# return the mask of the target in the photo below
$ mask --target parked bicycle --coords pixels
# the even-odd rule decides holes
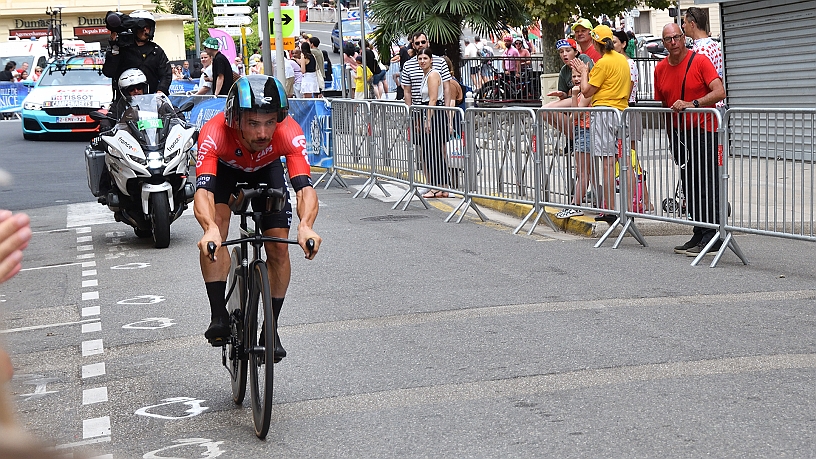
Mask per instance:
[[[269,431],[274,382],[274,351],[276,347],[276,325],[271,302],[270,286],[264,254],[264,242],[297,244],[297,240],[292,240],[266,236],[260,231],[262,216],[267,213],[278,213],[284,208],[286,192],[284,188],[272,188],[265,184],[249,187],[244,183],[238,183],[229,203],[231,211],[240,217],[240,238],[221,242],[222,246],[233,246],[230,259],[230,268],[227,280],[228,291],[226,301],[230,319],[230,336],[222,348],[222,363],[230,373],[233,403],[241,404],[245,398],[248,369],[255,435],[264,439]],[[251,199],[266,197],[266,209],[248,210]],[[218,247],[211,241],[207,248],[212,260]],[[314,248],[314,240],[308,239],[306,248],[311,252]],[[250,217],[255,226],[250,228],[248,224]],[[252,259],[248,258],[250,245],[252,249]]]
[[[477,106],[487,106],[493,104],[510,102],[521,103],[540,104],[541,93],[540,88],[541,84],[539,79],[541,72],[532,70],[528,67],[519,73],[513,76],[509,74],[499,71],[493,68],[493,79],[483,83],[482,87],[477,91],[475,98],[475,102]]]

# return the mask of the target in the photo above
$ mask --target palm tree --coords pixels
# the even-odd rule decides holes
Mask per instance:
[[[391,45],[410,34],[419,31],[425,32],[431,42],[434,54],[446,55],[453,61],[455,74],[459,71],[461,55],[460,42],[463,27],[470,27],[478,34],[485,36],[500,33],[512,26],[521,26],[530,23],[530,17],[522,0],[374,0],[371,4],[372,19],[379,25],[374,34],[374,41],[382,60],[386,60],[390,57]]]

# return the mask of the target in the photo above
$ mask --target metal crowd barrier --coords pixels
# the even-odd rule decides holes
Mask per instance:
[[[540,220],[557,229],[546,208],[570,209],[592,215],[609,214],[609,228],[596,242],[600,247],[618,227],[621,231],[612,248],[617,248],[625,234],[630,234],[645,247],[646,243],[637,226],[636,219],[662,221],[713,230],[716,234],[691,264],[696,266],[717,243],[723,244],[711,264],[714,268],[728,248],[747,263],[732,233],[739,232],[815,241],[816,198],[813,191],[816,180],[816,156],[813,145],[816,138],[816,110],[730,109],[723,118],[717,109],[686,110],[680,115],[663,108],[630,108],[622,112],[607,108],[528,109],[524,108],[470,108],[465,112],[449,107],[407,106],[400,103],[333,100],[332,117],[335,168],[370,176],[356,196],[366,195],[382,178],[408,184],[408,190],[392,207],[406,209],[415,195],[427,209],[420,187],[463,197],[445,221],[460,213],[459,222],[471,207],[483,221],[487,219],[474,202],[474,197],[533,206],[514,232],[533,220],[530,233]],[[611,157],[608,137],[604,146],[595,131],[602,126],[612,132]]]
[[[727,159],[725,170],[727,195],[732,201],[732,214],[726,218],[725,230],[803,240],[816,241],[814,222],[816,215],[816,199],[813,191],[816,184],[816,109],[735,109],[726,110],[725,121],[728,141],[724,146],[723,157]]]

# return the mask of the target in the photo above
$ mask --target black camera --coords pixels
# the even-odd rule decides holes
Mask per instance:
[[[105,21],[107,29],[118,34],[116,41],[110,44],[121,46],[130,46],[135,44],[135,40],[134,29],[141,29],[152,25],[143,18],[134,18],[126,14],[116,11],[110,11],[106,14]],[[152,38],[153,31],[151,29],[150,38]]]

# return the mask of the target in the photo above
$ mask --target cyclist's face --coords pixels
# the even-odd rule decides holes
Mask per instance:
[[[242,114],[241,119],[241,124],[242,142],[253,151],[259,151],[264,149],[270,144],[274,132],[277,126],[277,113],[267,113],[247,112]]]

